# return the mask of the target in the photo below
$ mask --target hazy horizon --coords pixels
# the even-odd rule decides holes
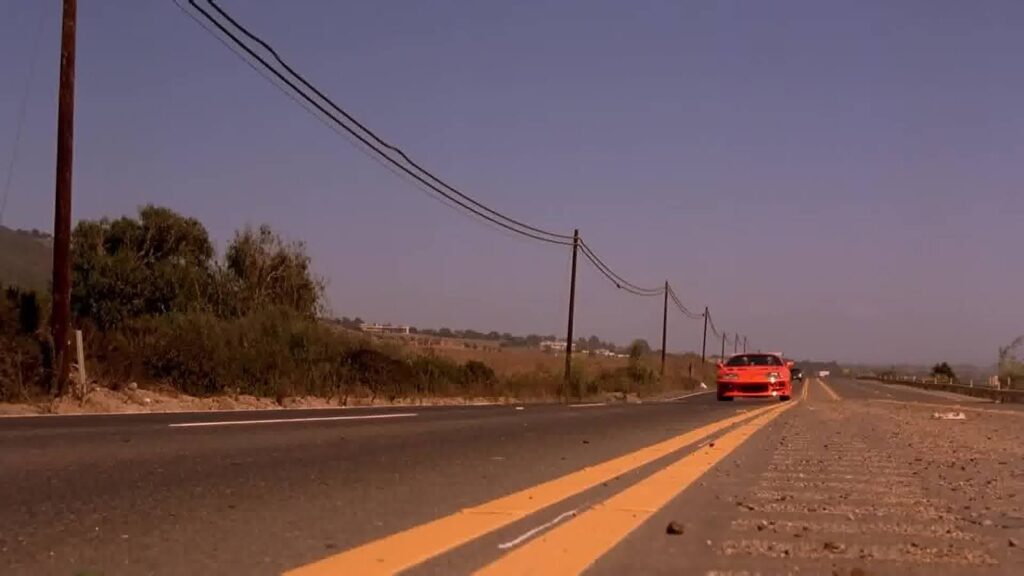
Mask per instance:
[[[639,285],[658,286],[667,279],[694,312],[708,305],[720,329],[748,335],[752,346],[801,358],[883,364],[992,363],[999,347],[1024,332],[1024,267],[1020,267],[1024,214],[1024,63],[1024,4],[1017,2],[726,2],[705,4],[668,2],[478,3],[276,2],[223,0],[221,5],[276,46],[285,58],[362,120],[425,165],[490,206],[538,226],[570,234],[575,227],[612,268]],[[74,219],[131,214],[146,202],[164,205],[204,221],[219,247],[245,224],[267,222],[288,238],[306,241],[317,272],[326,278],[333,314],[384,322],[525,334],[565,333],[570,250],[512,237],[446,208],[377,164],[304,111],[178,10],[172,1],[79,3]],[[38,23],[45,18],[4,226],[52,229],[59,3],[24,0],[0,8],[0,167],[3,184]],[[640,298],[618,291],[580,259],[575,334],[625,342],[635,337],[660,345],[661,298]],[[670,317],[669,350],[700,350],[701,322]]]

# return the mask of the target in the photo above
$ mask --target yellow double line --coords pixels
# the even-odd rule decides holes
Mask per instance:
[[[618,476],[647,464],[741,422],[747,422],[706,447],[683,458],[547,534],[506,555],[482,570],[480,574],[509,574],[547,572],[567,573],[578,572],[594,561],[667,502],[742,443],[753,433],[794,404],[788,404],[765,407],[724,419],[639,450],[385,537],[290,571],[289,576],[313,576],[343,574],[393,574],[410,568]]]
[[[500,576],[524,574],[576,574],[583,571],[649,518],[657,511],[745,441],[755,432],[793,404],[786,404],[758,417],[723,436],[715,442],[679,460],[565,524],[499,559],[475,573],[481,576]]]

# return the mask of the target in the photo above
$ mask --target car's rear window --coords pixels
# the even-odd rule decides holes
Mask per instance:
[[[732,357],[726,362],[726,366],[733,367],[756,366],[779,366],[784,365],[778,356],[767,354],[746,354]]]

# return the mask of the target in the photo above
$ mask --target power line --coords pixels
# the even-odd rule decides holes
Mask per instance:
[[[686,316],[691,319],[695,320],[703,318],[703,313],[695,313],[689,310],[680,300],[672,288],[668,285],[668,291],[669,295],[678,309]]]
[[[631,294],[644,297],[656,297],[665,294],[664,289],[659,289],[655,291],[640,291],[633,288],[630,285],[624,284],[608,269],[603,264],[592,252],[585,250],[581,250],[584,256],[597,270],[619,289]]]
[[[630,285],[624,284],[608,269],[604,267],[602,262],[591,252],[583,250],[583,254],[590,263],[606,278],[619,289],[631,294],[644,297],[654,297],[661,296],[666,293],[663,288],[655,291],[640,291],[633,288]]]
[[[593,250],[581,239],[580,247],[585,255],[591,262],[600,271],[618,288],[637,295],[644,296],[659,296],[664,294],[664,287],[652,288],[645,288],[632,283],[613,271],[606,263],[599,258]]]
[[[194,0],[188,0],[190,5],[201,14],[203,18],[230,40],[232,51],[241,56],[240,49],[293,92],[368,149],[421,184],[456,205],[483,219],[515,233],[540,241],[562,245],[572,245],[571,236],[547,231],[528,225],[484,205],[444,182],[412,161],[404,152],[383,140],[360,123],[338,105],[291,68],[270,45],[246,29],[211,0],[206,1],[235,28],[268,51],[276,61],[294,77],[295,81],[285,75]],[[381,146],[393,151],[416,169],[415,171],[390,155]],[[324,102],[319,102],[297,85],[296,80],[311,91]],[[323,103],[360,129],[355,129],[337,117]],[[185,12],[190,13],[176,0],[175,4]],[[213,34],[211,29],[204,26],[207,31]],[[274,84],[287,92],[280,84]],[[434,184],[428,178],[438,183]]]
[[[27,106],[35,73],[38,50],[47,13],[47,4],[42,5],[29,59],[29,66],[26,76],[25,89],[19,106],[14,135],[13,145],[6,175],[2,198],[0,202],[0,226],[3,223],[20,147],[24,122],[27,115]]]
[[[437,194],[431,189],[415,179],[378,154],[373,153],[349,132],[344,129],[328,115],[318,110],[293,91],[287,89],[279,78],[275,77],[266,69],[255,64],[251,59],[247,58],[226,40],[223,36],[218,34],[209,22],[198,17],[181,5],[180,0],[172,0],[180,10],[200,26],[225,47],[236,54],[247,65],[266,80],[274,85],[286,96],[334,132],[348,141],[368,158],[422,192],[428,198],[450,208],[454,208],[453,203],[443,196]],[[481,222],[473,218],[473,214],[457,211],[461,215],[471,221],[493,226],[489,221]],[[506,228],[492,227],[491,229],[507,234]],[[518,237],[514,233],[511,237]]]
[[[408,163],[440,185],[465,200],[493,215],[513,223],[528,230],[544,235],[567,240],[573,239],[572,235],[555,233],[526,224],[494,210],[463,193],[417,163],[401,149],[385,140],[338,105],[295,70],[278,54],[274,48],[239,23],[213,0],[206,0],[219,14],[249,38],[261,46],[288,72],[336,111],[341,114],[383,147],[397,154]],[[194,0],[189,2],[195,4]]]
[[[293,100],[337,133],[349,139],[359,149],[393,173],[405,179],[411,179],[412,184],[452,208],[460,208],[470,214],[510,232],[532,239],[556,245],[574,246],[574,236],[553,232],[532,226],[491,208],[459,190],[423,167],[397,146],[388,142],[350,114],[288,64],[270,44],[243,26],[213,0],[204,0],[220,17],[215,16],[195,0],[188,0],[189,5],[202,17],[185,8],[181,0],[173,0],[178,7],[262,76],[281,90]],[[673,303],[683,314],[692,319],[704,318],[704,314],[694,313],[685,306],[667,282],[664,287],[646,288],[630,282],[610,268],[585,242],[579,240],[577,245],[591,264],[616,287],[638,297],[671,296]],[[716,337],[722,336],[708,314],[708,323]],[[260,47],[276,65],[251,46],[250,41]]]
[[[712,332],[716,339],[722,338],[722,333],[720,333],[714,322],[709,310],[708,317],[709,326]]]

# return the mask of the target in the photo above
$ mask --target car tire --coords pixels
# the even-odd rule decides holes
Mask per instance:
[[[720,395],[718,395],[716,400],[723,402],[728,401],[732,401],[735,399],[732,397],[728,397]]]
[[[779,395],[779,400],[783,402],[791,400],[789,395],[781,395],[780,397]]]

